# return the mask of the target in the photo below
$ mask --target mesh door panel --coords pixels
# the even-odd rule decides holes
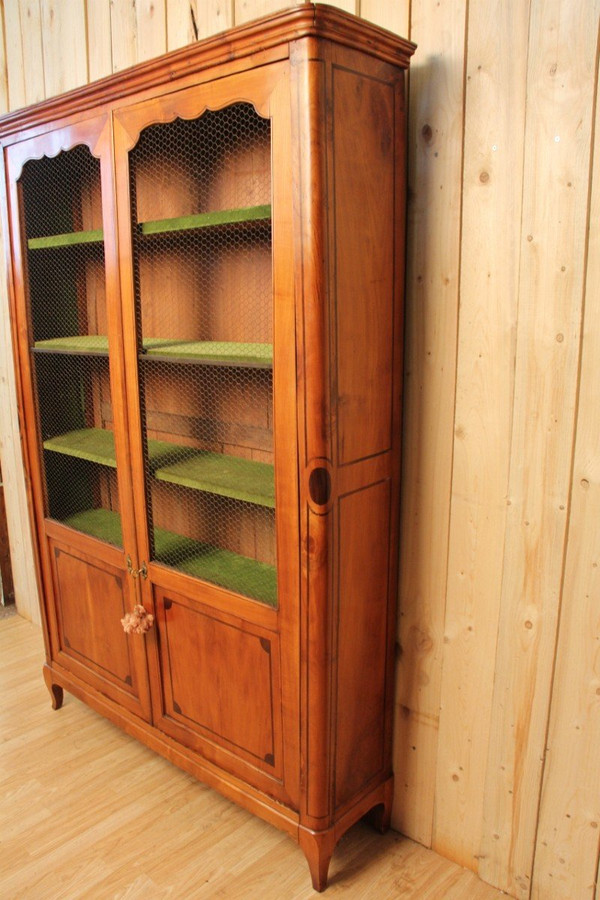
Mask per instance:
[[[130,156],[135,281],[148,506],[153,559],[187,573],[270,604],[276,604],[275,535],[272,411],[272,311],[270,125],[249,104],[239,103],[221,110],[205,112],[200,118],[147,127]]]
[[[26,162],[20,181],[26,245],[26,288],[29,304],[31,355],[39,431],[41,437],[46,515],[118,545],[122,544],[114,448],[106,318],[106,296],[99,161],[93,157],[87,147],[80,146],[54,157]]]

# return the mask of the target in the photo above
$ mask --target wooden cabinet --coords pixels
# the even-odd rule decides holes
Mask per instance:
[[[382,829],[389,825],[392,788],[391,742],[398,529],[405,157],[403,76],[414,46],[335,9],[304,4],[2,119],[4,210],[22,420],[44,611],[47,657],[45,676],[56,707],[65,688],[182,767],[297,838],[307,855],[315,887],[323,890],[334,845],[344,831],[369,811]],[[133,614],[139,633],[122,627]]]

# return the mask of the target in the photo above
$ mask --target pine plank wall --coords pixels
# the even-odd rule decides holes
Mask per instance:
[[[409,178],[405,444],[395,764],[397,779],[394,827],[522,900],[600,900],[597,882],[600,836],[600,126],[598,119],[598,47],[600,0],[339,0],[336,4],[418,42],[409,82]],[[13,110],[287,5],[279,0],[3,0],[0,27],[0,107]],[[3,295],[0,319],[0,437],[16,591],[21,614],[38,619],[16,410],[6,299]]]

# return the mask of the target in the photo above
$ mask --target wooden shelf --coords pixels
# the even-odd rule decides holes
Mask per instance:
[[[277,584],[275,567],[205,543],[196,542],[191,539],[160,528],[155,528],[154,535],[156,561],[272,606],[277,606]],[[102,508],[88,510],[70,516],[62,523],[91,536],[122,547],[122,536],[120,514]]]
[[[155,469],[154,476],[158,480],[270,508],[275,508],[274,471],[272,465],[241,458],[235,456],[204,451],[200,452],[187,448],[164,444],[171,453],[179,451],[183,455],[180,460]],[[155,458],[150,447],[151,461]],[[158,444],[163,442],[148,442]]]
[[[138,224],[139,233],[143,235],[153,235],[179,232],[207,228],[211,228],[255,222],[269,221],[271,217],[271,205],[260,205],[246,208],[213,211],[180,217],[151,221],[142,222]]]
[[[58,248],[86,244],[95,244],[103,242],[103,229],[74,232],[70,232],[28,239],[28,249],[33,250]]]
[[[151,358],[171,362],[181,362],[221,366],[259,368],[271,369],[272,365],[273,353],[272,344],[262,343],[244,343],[213,341],[187,341],[164,338],[144,338],[142,358]],[[87,355],[108,356],[108,337],[101,335],[77,335],[49,339],[35,342],[33,351],[38,352],[79,355]]]
[[[72,431],[48,439],[43,442],[44,449],[50,451],[73,457],[82,459],[113,468],[116,468],[116,460],[114,444],[114,437],[112,432],[104,429],[92,428],[85,428]]]
[[[108,356],[108,340],[107,336],[99,335],[74,335],[76,336],[59,337],[35,342],[34,347],[35,352],[66,354],[71,355],[85,355]]]
[[[274,509],[275,503],[273,466],[269,464],[196,449],[161,441],[149,440],[148,447],[151,467],[155,478],[161,481]],[[113,432],[104,429],[90,428],[76,430],[46,440],[43,445],[46,450],[82,459],[116,469],[116,461]]]
[[[138,228],[141,235],[157,235],[199,229],[268,221],[271,216],[271,206],[267,204],[245,208],[213,211],[185,216],[139,223]],[[103,242],[103,228],[85,231],[69,232],[52,235],[30,238],[27,243],[30,250],[50,249]]]
[[[174,362],[178,361],[199,363],[205,365],[229,366],[234,367],[271,368],[273,359],[273,348],[271,343],[246,343],[211,341],[183,341],[155,338],[145,338],[143,344],[143,357],[154,358]]]

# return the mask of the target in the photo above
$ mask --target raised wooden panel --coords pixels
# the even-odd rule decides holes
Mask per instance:
[[[232,617],[218,618],[207,609],[176,595],[157,590],[158,635],[164,712],[162,727],[189,745],[198,748],[203,738],[275,775],[281,766],[279,712],[279,646],[277,636]]]
[[[57,592],[57,612],[60,652],[71,657],[101,676],[119,684],[125,690],[132,691],[133,671],[128,642],[120,621],[127,611],[124,598],[124,574],[102,563],[59,546],[53,545],[52,553]]]
[[[381,770],[384,763],[385,685],[387,630],[389,535],[390,529],[390,481],[384,481],[340,498],[338,509],[339,571],[337,630],[336,750],[335,759],[335,802],[337,808],[357,793]]]
[[[337,351],[337,417],[338,459],[342,465],[385,451],[391,447],[392,398],[394,243],[394,90],[392,85],[334,65],[332,74],[335,261],[335,280]]]

